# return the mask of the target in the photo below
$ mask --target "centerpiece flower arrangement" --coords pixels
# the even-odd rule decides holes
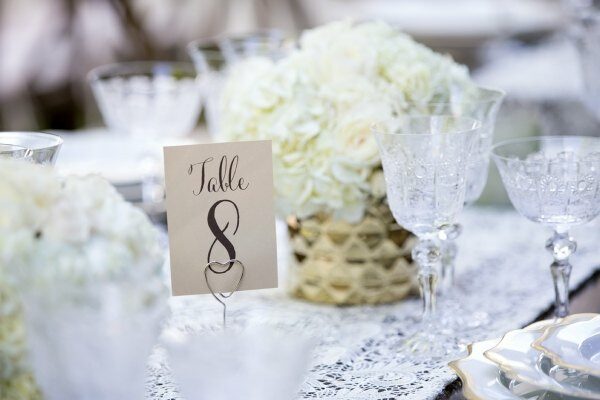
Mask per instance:
[[[158,317],[167,298],[160,276],[164,256],[160,246],[158,234],[143,212],[126,203],[109,183],[97,176],[60,178],[51,169],[28,163],[0,160],[0,319],[0,391],[6,399],[32,399],[40,396],[32,377],[27,359],[27,348],[32,350],[29,358],[39,384],[46,398],[80,398],[76,386],[87,382],[76,382],[77,368],[92,376],[99,374],[110,384],[111,373],[104,371],[88,371],[92,366],[103,367],[104,355],[111,354],[110,336],[122,327],[121,318],[135,321],[140,312],[154,310],[157,318],[149,318],[144,328],[153,335],[158,333]],[[144,373],[145,357],[137,362]],[[87,390],[101,390],[92,383]],[[107,366],[111,369],[120,370],[117,366]]]
[[[275,62],[262,58],[252,58],[237,64],[233,67],[222,97],[222,128],[225,138],[233,140],[272,140],[277,207],[280,214],[287,217],[295,264],[292,293],[306,299],[341,304],[389,302],[404,297],[410,289],[410,235],[396,225],[385,202],[385,188],[378,150],[369,128],[372,124],[405,113],[418,113],[430,103],[447,101],[454,95],[467,96],[478,87],[471,81],[467,68],[454,62],[451,58],[436,53],[385,23],[341,21],[306,31],[300,38],[299,46],[286,57]]]

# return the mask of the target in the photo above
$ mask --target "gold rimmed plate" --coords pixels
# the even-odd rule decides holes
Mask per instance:
[[[539,389],[559,395],[585,399],[600,399],[600,382],[583,374],[576,373],[556,365],[540,351],[532,347],[532,343],[543,335],[545,331],[559,324],[567,325],[589,320],[595,317],[595,314],[577,314],[558,321],[547,320],[536,323],[522,329],[511,331],[504,335],[497,345],[485,352],[484,356],[497,365],[500,370],[508,377],[516,381],[529,384]]]
[[[522,399],[533,400],[576,400],[572,397],[559,395],[542,390],[527,383],[520,382],[509,378],[503,372],[499,370],[498,366],[484,356],[484,352],[497,345],[500,339],[496,339],[475,343],[468,346],[468,356],[448,364],[454,370],[462,381],[464,397],[468,400],[518,400]]]
[[[568,323],[567,318],[560,322],[546,329],[544,333],[532,343],[532,347],[543,354],[551,360],[553,364],[579,372],[583,374],[587,374],[599,380],[600,380],[600,314],[587,314],[593,317],[572,323]],[[600,398],[599,394],[596,398]]]
[[[461,380],[463,384],[463,394],[467,400],[518,400],[520,397],[512,393],[501,381],[499,375],[499,371],[496,365],[484,357],[484,352],[493,347],[499,342],[499,339],[484,341],[471,344],[467,346],[468,355],[461,359],[449,363],[450,368],[454,370]]]

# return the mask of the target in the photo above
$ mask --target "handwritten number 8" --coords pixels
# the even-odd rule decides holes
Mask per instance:
[[[218,242],[224,247],[228,254],[229,260],[235,260],[236,258],[236,251],[234,246],[225,234],[231,222],[227,222],[223,228],[220,227],[216,219],[215,214],[220,204],[229,203],[235,208],[236,214],[235,228],[232,235],[235,235],[239,227],[239,210],[236,204],[232,200],[224,199],[218,201],[212,205],[208,212],[207,219],[208,226],[215,237],[209,249],[207,257],[207,262],[209,263],[215,260],[211,260],[212,251],[216,243]],[[220,272],[216,271],[209,267],[213,273],[221,274],[229,271],[235,262],[229,261],[229,264],[226,270]]]

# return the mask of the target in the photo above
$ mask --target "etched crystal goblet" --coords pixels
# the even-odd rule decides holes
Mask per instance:
[[[444,356],[449,352],[448,343],[436,337],[440,321],[434,318],[436,294],[437,272],[441,259],[441,252],[439,236],[444,227],[454,223],[456,217],[464,205],[467,182],[467,168],[476,150],[482,123],[473,119],[439,115],[395,118],[375,125],[373,131],[379,147],[387,189],[387,197],[392,213],[398,224],[415,234],[419,240],[411,253],[419,268],[418,280],[422,299],[422,320],[424,324],[405,344],[413,354],[429,356]]]
[[[244,34],[234,35],[227,35],[197,39],[188,44],[187,50],[194,63],[196,70],[202,75],[202,90],[204,99],[206,122],[210,136],[218,137],[220,129],[220,118],[222,107],[221,96],[225,83],[231,72],[231,67],[238,62],[251,57],[260,57],[275,61],[284,57],[292,46],[283,31],[275,29],[266,29]]]
[[[481,121],[480,135],[476,145],[477,155],[467,169],[467,183],[465,198],[465,205],[469,205],[475,202],[481,196],[487,181],[489,165],[489,151],[492,145],[497,114],[505,96],[503,91],[497,89],[478,87],[473,91],[453,93],[448,101],[414,102],[403,101],[398,104],[399,114],[422,115],[450,115],[456,117],[468,117]],[[460,235],[462,230],[461,224],[455,223],[444,228],[440,235],[442,251],[441,283],[439,287],[442,292],[449,292],[454,285],[456,255],[458,250],[455,241]]]
[[[569,314],[569,279],[572,267],[568,259],[576,250],[577,244],[568,232],[571,227],[587,223],[591,221],[600,214],[600,137],[566,136],[549,136],[517,139],[499,143],[493,147],[492,154],[511,202],[517,211],[529,220],[551,227],[554,231],[553,235],[546,243],[546,249],[552,253],[554,260],[550,267],[554,283],[555,295],[555,317],[563,317]]]

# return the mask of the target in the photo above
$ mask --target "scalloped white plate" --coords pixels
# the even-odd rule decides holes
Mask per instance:
[[[565,323],[561,323],[548,328],[538,339],[533,342],[532,346],[552,360],[554,364],[590,375],[600,380],[600,315],[596,314],[593,318],[570,324]],[[599,393],[596,398],[600,398]]]
[[[499,370],[496,364],[487,359],[483,354],[486,351],[497,345],[500,339],[495,339],[486,341],[475,343],[468,346],[468,356],[462,359],[451,362],[449,365],[458,375],[463,383],[463,394],[467,400],[515,400],[519,399],[534,400],[575,400],[575,397],[560,395],[545,391],[526,383],[519,382],[506,377],[504,373]]]
[[[496,365],[483,356],[484,352],[497,345],[499,339],[484,341],[471,344],[467,347],[468,355],[464,358],[449,363],[449,366],[457,373],[463,384],[463,394],[467,400],[516,400],[520,398],[511,392],[500,380],[499,371]]]
[[[485,357],[497,364],[502,371],[509,377],[516,380],[553,393],[585,399],[600,399],[600,381],[595,381],[584,375],[569,372],[559,366],[554,364],[538,350],[532,347],[532,343],[543,335],[545,331],[555,326],[556,322],[548,320],[533,324],[523,329],[508,332],[498,344],[484,353]],[[576,314],[559,321],[558,324],[573,324],[588,321],[596,316],[596,314]]]

